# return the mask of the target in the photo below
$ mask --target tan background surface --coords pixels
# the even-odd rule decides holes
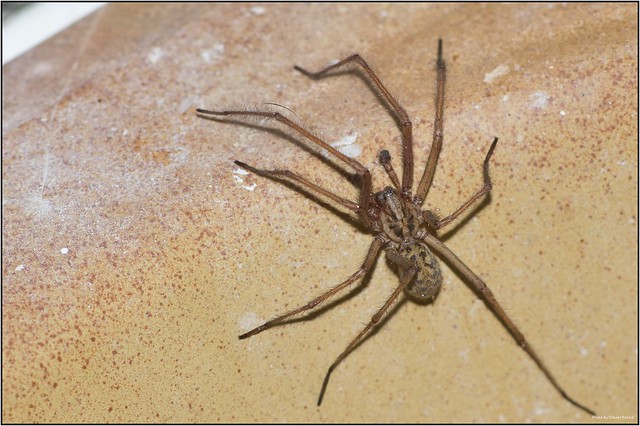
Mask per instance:
[[[445,266],[443,289],[434,305],[401,304],[390,321],[336,369],[322,408],[314,406],[326,369],[397,284],[397,277],[381,259],[363,290],[323,314],[240,341],[236,336],[279,312],[299,306],[357,269],[372,237],[291,189],[252,175],[238,175],[233,159],[267,167],[288,167],[355,200],[356,190],[339,173],[277,133],[197,118],[192,109],[280,103],[292,109],[317,134],[332,143],[357,132],[358,159],[373,171],[376,188],[388,184],[375,158],[382,147],[398,158],[399,132],[392,119],[358,77],[351,75],[312,82],[292,70],[294,63],[314,69],[353,51],[363,53],[412,116],[416,138],[416,175],[426,160],[432,129],[436,39],[443,36],[448,73],[444,148],[427,206],[448,213],[480,186],[480,165],[493,136],[501,137],[493,162],[494,191],[491,201],[445,236],[446,243],[483,277],[568,392],[600,414],[637,422],[637,10],[635,5],[238,5],[181,6],[111,5],[3,68],[2,419],[17,422],[305,422],[594,421],[563,400],[480,300]]]

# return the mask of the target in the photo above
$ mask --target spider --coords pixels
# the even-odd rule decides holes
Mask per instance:
[[[391,156],[387,150],[380,151],[379,160],[393,185],[374,193],[370,171],[357,161],[345,155],[310,132],[278,112],[239,110],[218,111],[197,109],[197,114],[205,118],[228,117],[258,117],[275,119],[325,150],[353,169],[359,178],[360,191],[358,203],[351,201],[313,183],[297,173],[287,170],[271,170],[259,169],[236,160],[235,164],[258,175],[278,181],[287,181],[328,198],[356,214],[360,222],[374,237],[364,261],[358,270],[341,283],[303,305],[279,316],[239,336],[240,340],[251,337],[288,319],[316,307],[366,275],[373,266],[380,252],[384,250],[388,260],[398,268],[400,283],[366,325],[329,367],[322,384],[317,404],[321,404],[333,371],[382,319],[392,305],[403,293],[418,302],[427,303],[437,297],[442,281],[441,269],[434,252],[443,258],[463,275],[505,326],[519,346],[523,348],[562,397],[576,407],[592,415],[594,411],[570,397],[562,388],[520,331],[505,312],[487,285],[438,238],[437,232],[455,220],[472,205],[489,193],[492,187],[489,171],[489,163],[498,142],[498,137],[493,139],[482,166],[483,186],[450,215],[440,218],[430,210],[420,210],[431,185],[443,139],[443,120],[446,67],[442,55],[442,39],[438,43],[434,130],[431,148],[425,169],[415,194],[412,194],[414,166],[412,124],[406,111],[391,94],[374,71],[358,53],[314,73],[296,65],[294,69],[312,79],[320,79],[337,70],[353,65],[358,66],[389,106],[400,126],[402,137],[402,176],[400,181],[391,163]]]

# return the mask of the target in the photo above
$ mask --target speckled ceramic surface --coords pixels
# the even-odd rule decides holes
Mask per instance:
[[[542,422],[637,421],[637,50],[637,9],[635,5],[397,5],[218,4],[212,5],[111,5],[3,68],[2,225],[2,420],[13,422]],[[444,148],[426,206],[448,214],[481,185],[481,163],[494,135],[501,138],[492,163],[492,199],[442,235],[447,244],[488,283],[507,311],[570,394],[606,418],[592,419],[563,400],[494,316],[459,277],[443,264],[444,287],[433,305],[400,304],[388,321],[335,371],[322,407],[314,405],[327,368],[397,285],[398,277],[381,258],[363,287],[352,286],[353,297],[335,299],[323,313],[240,341],[237,336],[275,315],[298,306],[341,281],[358,268],[371,241],[346,214],[341,216],[286,187],[239,170],[233,159],[268,168],[290,168],[354,201],[358,191],[340,172],[301,147],[305,143],[272,122],[223,123],[197,118],[194,108],[252,107],[271,101],[289,107],[313,132],[331,143],[343,143],[373,174],[376,189],[388,184],[376,155],[385,147],[399,159],[399,130],[384,107],[356,74],[312,81],[291,69],[295,63],[314,69],[354,51],[364,55],[409,113],[414,125],[417,176],[427,157],[432,131],[436,44],[442,36],[448,69]]]

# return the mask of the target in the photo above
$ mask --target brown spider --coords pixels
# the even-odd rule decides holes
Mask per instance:
[[[455,220],[467,209],[490,191],[492,186],[489,174],[489,161],[499,139],[494,138],[483,163],[484,185],[454,212],[441,220],[432,212],[420,208],[431,186],[443,138],[443,116],[446,67],[442,57],[442,39],[438,43],[435,114],[433,140],[426,167],[416,193],[412,196],[413,176],[413,147],[412,124],[407,113],[389,92],[375,73],[360,55],[356,54],[316,72],[310,72],[298,66],[293,68],[310,78],[319,79],[339,68],[353,64],[359,65],[383,98],[387,101],[401,126],[403,171],[401,184],[392,166],[389,151],[380,151],[379,159],[393,184],[376,193],[372,192],[371,172],[357,161],[345,155],[310,132],[277,112],[236,110],[216,111],[197,109],[198,114],[208,116],[249,116],[271,118],[279,121],[329,152],[355,170],[360,179],[360,202],[355,203],[314,184],[298,174],[287,170],[270,170],[258,169],[236,160],[237,165],[259,175],[277,180],[291,181],[314,192],[325,196],[355,213],[366,228],[375,236],[361,267],[345,281],[300,307],[279,316],[240,336],[244,339],[259,333],[293,316],[314,308],[364,276],[371,269],[383,247],[389,261],[397,266],[400,277],[400,284],[362,330],[337,358],[327,371],[317,403],[321,404],[332,372],[342,361],[380,321],[393,303],[403,292],[420,302],[430,302],[436,297],[442,282],[442,277],[439,264],[431,250],[435,251],[463,274],[510,332],[517,344],[525,350],[564,399],[589,414],[596,415],[592,410],[568,396],[500,305],[487,285],[448,248],[437,237],[437,231]]]

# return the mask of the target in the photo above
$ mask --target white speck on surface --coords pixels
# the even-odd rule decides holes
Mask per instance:
[[[60,249],[60,253],[64,255],[66,255],[69,251],[70,250],[66,247],[64,247]]]
[[[129,132],[128,131],[127,129],[124,129],[122,135],[123,136],[127,136]]]
[[[15,271],[22,271],[25,267],[25,265],[23,264],[18,265],[15,269]]]
[[[250,173],[246,171],[246,170],[238,168],[233,171],[234,174],[233,177],[236,182],[240,183],[244,182],[244,179],[238,175],[246,176]]]
[[[502,99],[503,102],[507,102],[509,99],[509,95],[507,94],[503,96]]]
[[[617,164],[620,166],[626,166],[627,164],[628,163],[624,160],[621,160],[617,161]]]
[[[255,313],[251,312],[247,312],[240,318],[239,325],[240,329],[244,331],[248,331],[260,325],[261,321]]]
[[[469,356],[469,349],[465,349],[460,351],[459,350],[458,356],[464,360],[466,362],[464,363],[468,362]]]
[[[566,114],[566,112],[562,110],[561,109],[560,114],[561,116],[565,116]]]
[[[546,181],[549,181],[553,179],[554,174],[552,169],[544,169],[541,174],[542,178]]]
[[[193,100],[191,97],[187,97],[183,99],[179,105],[177,110],[178,114],[184,114],[193,104]]]
[[[337,149],[343,154],[350,158],[354,158],[359,156],[362,152],[362,147],[354,142],[357,141],[358,133],[353,133],[348,135],[347,135],[337,141],[330,144],[333,147]]]
[[[499,66],[495,68],[495,69],[484,75],[484,82],[486,83],[490,83],[495,79],[503,75],[507,74],[510,70],[508,66],[504,65],[499,65]]]
[[[243,188],[249,191],[254,191],[257,186],[257,184],[255,183],[250,184],[252,185],[244,185]]]
[[[583,347],[580,348],[580,353],[582,357],[586,357],[588,354],[589,353],[587,349]]]
[[[549,95],[543,92],[539,91],[538,91],[536,92],[529,96],[531,100],[530,108],[534,108],[539,109],[546,107],[550,97]]]
[[[534,407],[534,414],[539,416],[542,415],[543,415],[548,412],[548,410],[544,408],[540,407],[536,407],[535,409]]]
[[[151,63],[153,64],[157,63],[159,59],[161,59],[164,55],[164,54],[163,50],[159,47],[153,47],[151,51],[147,56],[147,60]]]
[[[244,169],[238,168],[234,170],[233,173],[239,175],[247,175],[250,173]]]
[[[201,54],[202,59],[208,64],[211,64],[219,61],[223,58],[225,49],[225,45],[222,43],[215,43],[213,47],[210,49],[203,51]]]
[[[255,7],[251,7],[250,10],[254,15],[258,15],[258,16],[262,15],[266,12],[266,8],[259,6],[253,6]]]
[[[362,148],[357,144],[353,144],[351,145],[350,145],[338,148],[339,151],[345,155],[350,158],[355,158],[359,156],[362,152]]]

